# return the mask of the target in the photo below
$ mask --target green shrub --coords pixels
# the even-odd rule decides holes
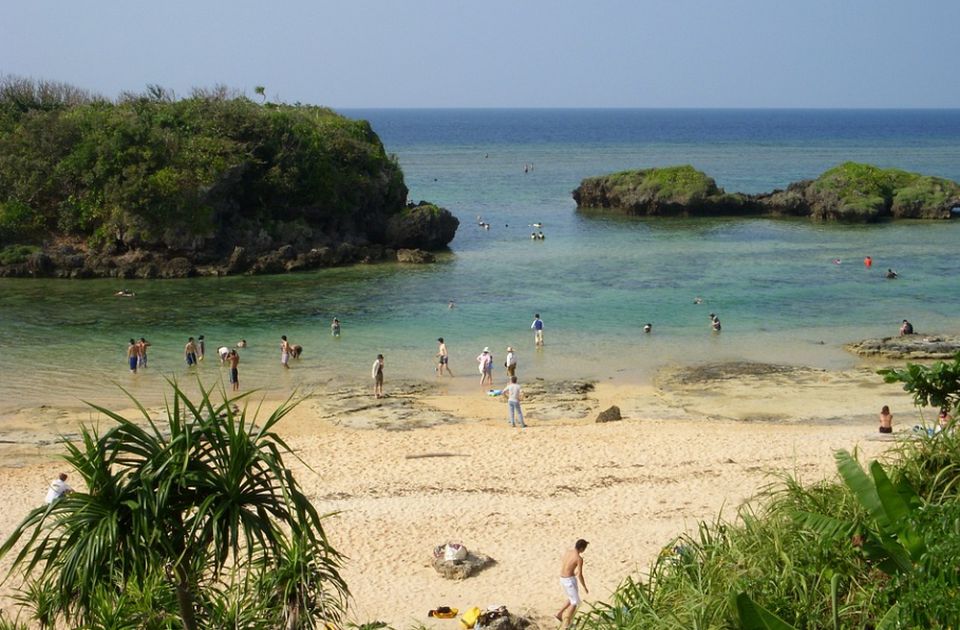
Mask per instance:
[[[754,627],[741,618],[743,602],[767,611],[789,628],[944,628],[960,625],[960,438],[956,433],[944,433],[905,442],[890,454],[887,468],[874,464],[868,476],[850,456],[837,456],[845,482],[829,481],[806,487],[789,477],[761,492],[753,501],[740,509],[736,522],[701,523],[697,534],[681,537],[653,563],[647,582],[628,577],[607,603],[598,604],[578,618],[577,628],[725,628]],[[902,552],[910,555],[906,563],[888,561]]]
[[[217,90],[175,101],[159,87],[115,102],[75,96],[64,88],[62,94],[42,95],[26,83],[16,89],[0,87],[0,110],[6,117],[0,125],[0,243],[31,243],[54,232],[104,246],[187,248],[199,240],[215,238],[217,231],[243,221],[288,220],[304,216],[321,227],[351,219],[362,227],[370,215],[389,215],[402,209],[407,193],[396,158],[389,157],[368,122],[349,120],[324,107],[258,103]]]
[[[29,245],[10,245],[0,250],[0,265],[7,265],[25,262],[31,255],[40,251],[40,247]]]

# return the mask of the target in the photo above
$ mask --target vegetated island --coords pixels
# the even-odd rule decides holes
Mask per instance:
[[[257,102],[223,88],[196,91],[182,100],[153,85],[143,94],[125,94],[113,102],[65,84],[8,77],[0,79],[0,276],[101,277],[144,278],[284,272],[359,262],[395,260],[421,262],[433,260],[428,251],[446,248],[460,223],[449,211],[426,202],[408,203],[402,170],[366,121],[348,119],[324,107]]]
[[[578,209],[612,209],[635,215],[658,216],[806,216],[816,220],[834,220],[852,222],[871,222],[890,218],[949,219],[960,209],[960,185],[951,180],[912,173],[897,169],[882,169],[872,165],[848,162],[828,170],[815,179],[792,183],[785,189],[759,194],[728,193],[718,187],[714,179],[688,165],[627,171],[584,179],[573,193]]]

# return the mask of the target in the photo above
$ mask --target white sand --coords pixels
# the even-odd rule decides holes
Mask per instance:
[[[563,603],[558,578],[560,553],[581,536],[591,542],[584,559],[589,601],[605,599],[625,576],[644,572],[658,552],[681,532],[695,529],[700,520],[713,521],[719,512],[732,519],[739,504],[786,471],[809,483],[834,474],[833,451],[858,447],[873,458],[891,445],[876,436],[875,412],[884,402],[895,406],[897,429],[915,422],[908,400],[892,386],[875,387],[841,375],[814,383],[767,383],[751,398],[759,384],[735,381],[685,397],[627,385],[600,385],[592,397],[595,410],[617,402],[627,418],[617,423],[594,424],[593,417],[538,421],[535,402],[529,404],[528,430],[511,429],[505,422],[505,404],[476,392],[437,393],[418,402],[463,419],[463,423],[400,431],[349,429],[318,420],[323,399],[306,401],[285,420],[281,431],[315,472],[295,464],[301,484],[321,512],[338,512],[324,522],[332,544],[349,558],[343,571],[352,593],[350,619],[359,622],[383,620],[401,629],[423,622],[427,627],[453,628],[456,622],[427,619],[426,611],[440,605],[462,608],[503,604],[552,628],[550,617]],[[2,469],[7,481],[0,489],[0,531],[5,537],[33,505],[42,500],[47,484],[64,465],[49,459],[50,448],[31,453],[13,448],[5,466],[26,461],[24,466]],[[456,541],[496,559],[497,564],[462,582],[444,581],[428,564],[432,548],[445,541]],[[857,410],[857,422],[803,422],[769,423],[703,419],[712,417],[762,417],[805,418],[804,399],[812,400],[832,418]]]

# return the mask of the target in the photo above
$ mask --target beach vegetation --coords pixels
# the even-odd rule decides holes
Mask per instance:
[[[960,434],[950,430],[931,435],[923,430],[898,443],[882,462],[871,462],[864,470],[855,453],[841,451],[836,454],[838,478],[804,486],[795,476],[786,475],[739,509],[736,520],[701,523],[697,532],[679,537],[655,560],[647,576],[629,576],[609,600],[580,615],[578,629],[619,628],[946,628],[960,625],[960,465]],[[960,397],[960,356],[956,361],[882,371],[888,382],[903,382],[919,406],[944,405],[955,411]]]
[[[713,179],[689,165],[671,166],[672,167],[653,168],[636,171],[625,171],[609,176],[609,184],[614,187],[626,186],[635,189],[638,194],[673,199],[687,203],[692,203],[717,193],[718,189]]]
[[[243,396],[215,402],[212,390],[202,388],[197,402],[173,382],[162,422],[133,400],[143,416],[136,422],[95,404],[93,408],[113,423],[102,435],[94,428],[82,427],[78,441],[68,443],[65,459],[87,488],[66,495],[47,506],[33,509],[0,548],[0,555],[12,558],[12,570],[26,579],[19,599],[44,628],[62,622],[72,627],[199,628],[203,627],[312,628],[341,621],[348,589],[339,572],[341,557],[327,540],[320,517],[283,460],[294,454],[273,429],[292,407],[288,400],[262,421],[250,412]]]
[[[182,98],[159,86],[148,86],[143,93],[126,93],[114,102],[66,85],[11,77],[0,78],[0,244],[39,244],[53,237],[69,238],[106,252],[139,248],[167,248],[179,251],[195,251],[227,234],[237,235],[301,218],[320,230],[372,229],[403,209],[407,192],[401,171],[366,121],[348,119],[325,107],[265,102],[265,94],[258,86],[259,103],[220,85]]]
[[[0,249],[0,264],[4,265],[9,264],[14,264],[26,261],[32,255],[40,251],[39,247],[31,245],[10,245]]]
[[[915,405],[922,408],[931,406],[955,411],[960,409],[960,353],[957,353],[952,362],[938,361],[928,367],[920,364],[907,363],[904,368],[885,368],[878,371],[887,383],[900,383],[913,398]]]
[[[2,611],[0,611],[0,630],[28,630],[28,626],[22,623],[17,619],[11,619]]]
[[[960,205],[960,184],[943,178],[922,175],[898,169],[886,169],[868,164],[846,162],[828,170],[815,179],[792,183],[786,189],[759,194],[725,193],[712,178],[688,165],[626,171],[584,179],[573,194],[579,208],[613,208],[641,215],[740,216],[745,215],[808,216],[814,219],[871,222],[886,218],[925,218],[950,219],[953,206]]]

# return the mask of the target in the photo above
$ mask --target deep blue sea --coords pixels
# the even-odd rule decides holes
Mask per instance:
[[[412,200],[430,200],[453,211],[462,222],[449,253],[432,266],[369,265],[273,277],[201,278],[179,281],[90,281],[0,280],[0,413],[41,404],[68,406],[83,398],[106,402],[118,397],[114,382],[151,401],[163,387],[163,376],[187,376],[181,357],[186,336],[204,334],[209,348],[248,339],[241,363],[242,385],[274,391],[307,390],[333,383],[366,382],[376,353],[387,355],[387,378],[431,378],[437,336],[447,338],[454,372],[465,385],[477,376],[474,357],[487,345],[501,364],[506,345],[518,348],[523,378],[576,376],[646,382],[661,365],[728,360],[763,360],[829,367],[853,365],[841,344],[864,337],[895,334],[901,319],[909,318],[919,332],[957,332],[960,327],[960,221],[835,225],[796,219],[645,219],[577,212],[570,194],[582,178],[627,169],[692,163],[728,191],[761,192],[817,175],[840,162],[855,160],[960,180],[960,110],[346,110],[345,115],[367,119],[403,168]],[[149,372],[131,377],[125,367],[125,342],[135,335],[152,341]],[[302,360],[286,373],[280,368],[278,345],[281,333],[307,348]],[[546,322],[546,347],[535,351],[529,326],[536,311]],[[223,374],[208,360],[199,372],[208,381]],[[334,315],[343,321],[343,335],[335,340],[328,333]],[[711,334],[708,313],[718,313],[724,332]],[[544,241],[530,241],[532,223],[543,223]],[[136,298],[113,298],[119,287],[136,291]],[[901,273],[895,282],[882,277],[888,267]],[[640,332],[645,322],[653,323],[653,335]],[[861,262],[867,254],[875,261],[868,271]],[[488,231],[477,226],[478,216],[492,225]]]

